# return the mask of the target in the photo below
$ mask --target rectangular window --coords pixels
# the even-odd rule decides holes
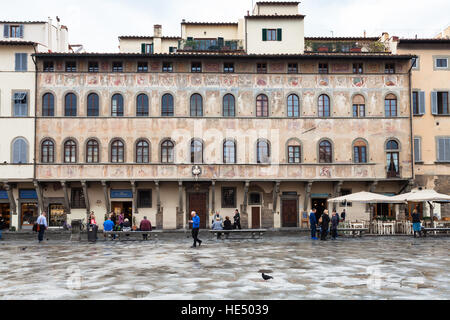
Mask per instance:
[[[328,64],[326,63],[319,63],[319,67],[318,72],[321,74],[328,74]]]
[[[162,68],[162,72],[172,73],[173,71],[173,64],[170,62],[163,62]]]
[[[413,111],[413,115],[419,115],[419,92],[415,91],[413,91],[412,97]]]
[[[84,199],[83,189],[81,188],[72,188],[71,191],[71,208],[77,209],[81,209],[86,208],[85,197]]]
[[[222,208],[236,208],[236,188],[232,187],[223,187],[222,190]]]
[[[437,114],[440,115],[449,115],[449,102],[448,98],[449,94],[448,92],[437,92]]]
[[[413,58],[412,61],[412,69],[419,69],[419,58]]]
[[[13,98],[14,108],[13,112],[13,116],[18,117],[24,117],[28,116],[28,104],[27,93],[25,92],[15,92]]]
[[[54,65],[53,61],[45,61],[43,64],[43,71],[46,72],[54,72]]]
[[[445,69],[448,68],[448,59],[446,58],[436,58],[435,61],[436,61],[435,63],[435,67],[437,68],[441,68]]]
[[[298,72],[298,64],[296,63],[289,63],[288,66],[288,73],[293,74],[299,73]]]
[[[267,41],[276,41],[277,39],[277,30],[275,29],[268,29],[267,32]]]
[[[265,63],[257,63],[257,73],[267,73],[267,64]]]
[[[138,190],[138,199],[137,204],[138,208],[152,208],[152,190]]]
[[[202,72],[202,67],[201,62],[192,62],[191,67],[191,72],[195,73],[199,73]]]
[[[288,149],[288,163],[299,163],[301,162],[300,155],[300,146],[289,146]]]
[[[68,61],[67,60],[66,65],[65,71],[68,72],[75,72],[77,71],[76,62],[74,61]]]
[[[259,193],[250,193],[249,200],[249,204],[252,205],[260,205],[261,203],[261,194]]]
[[[354,104],[353,107],[353,117],[357,118],[358,117],[365,117],[365,105],[363,104]]]
[[[224,63],[224,73],[234,73],[234,63]]]
[[[389,63],[390,64],[385,64],[385,74],[394,74],[395,72],[395,64]]]
[[[153,54],[153,44],[149,44],[143,43],[141,45],[141,53],[144,54]]]
[[[11,38],[21,38],[22,36],[22,32],[21,34],[22,27],[19,25],[13,25],[11,26],[10,27],[10,31],[9,33]]]
[[[415,163],[417,163],[422,161],[421,154],[421,138],[414,138],[414,155]]]
[[[438,155],[437,160],[440,162],[450,162],[450,137],[443,137],[437,139],[437,151]]]
[[[351,194],[352,194],[352,190],[350,189],[341,189],[341,196],[345,196]],[[346,207],[344,206],[351,207],[352,207],[352,203],[350,202],[345,203],[345,201],[343,202],[341,202],[340,207]]]
[[[28,55],[25,53],[16,53],[15,56],[15,71],[22,72],[27,71],[27,69]]]
[[[363,64],[361,63],[357,63],[353,64],[353,73],[356,74],[362,74],[363,72]]]
[[[113,62],[112,67],[112,72],[123,72],[123,66],[122,62]]]
[[[146,62],[138,62],[137,68],[137,72],[148,72],[148,63]]]
[[[99,72],[99,66],[98,62],[92,62],[92,61],[88,63],[88,72],[95,73]]]

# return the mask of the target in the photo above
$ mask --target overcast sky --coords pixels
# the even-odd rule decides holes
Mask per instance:
[[[0,20],[31,20],[46,21],[49,16],[60,16],[61,23],[69,27],[69,43],[74,44],[83,44],[88,52],[118,52],[118,35],[153,35],[153,24],[163,24],[163,36],[180,36],[180,20],[195,21],[234,22],[243,17],[252,6],[252,0],[74,0],[18,0],[12,1],[0,0],[2,4],[0,14]],[[300,13],[305,15],[305,36],[362,36],[365,29],[367,36],[378,36],[385,31],[392,35],[403,37],[432,37],[450,24],[450,0],[444,0],[326,0],[303,0],[300,4]]]

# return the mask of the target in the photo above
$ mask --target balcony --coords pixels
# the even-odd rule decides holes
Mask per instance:
[[[179,41],[178,47],[178,51],[214,51],[218,52],[223,51],[239,51],[244,50],[243,44],[243,40],[224,40],[223,38],[211,39],[193,39],[189,38],[186,40],[184,39]]]

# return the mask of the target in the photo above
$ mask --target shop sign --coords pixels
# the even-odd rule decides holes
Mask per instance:
[[[133,198],[133,195],[132,190],[111,190],[110,193],[110,198],[123,198],[128,199]]]

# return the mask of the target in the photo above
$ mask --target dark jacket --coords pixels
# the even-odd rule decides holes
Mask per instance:
[[[330,221],[330,219],[328,215],[324,213],[323,212],[321,219],[322,217],[322,220],[321,225],[322,229],[328,229]]]
[[[233,229],[231,221],[228,219],[227,218],[224,222],[224,230],[231,230]]]
[[[130,221],[126,221],[125,223],[124,221],[123,227],[131,227],[131,225]]]
[[[310,225],[310,226],[314,226],[317,225],[317,222],[315,214],[312,212],[311,212],[309,217]]]
[[[6,228],[6,222],[4,218],[2,217],[0,217],[0,230],[2,230]]]
[[[337,230],[339,222],[339,217],[337,213],[336,215],[332,217],[331,222],[331,229],[333,230]]]
[[[150,221],[146,219],[144,220],[142,220],[140,224],[140,230],[143,231],[152,231],[152,226]]]
[[[240,220],[240,216],[239,212],[235,214],[233,218],[235,223],[239,222]]]
[[[341,219],[344,220],[345,220],[346,216],[346,212],[345,214],[344,210],[341,214]]]
[[[419,213],[413,213],[412,216],[412,222],[415,223],[419,223],[421,222]]]

